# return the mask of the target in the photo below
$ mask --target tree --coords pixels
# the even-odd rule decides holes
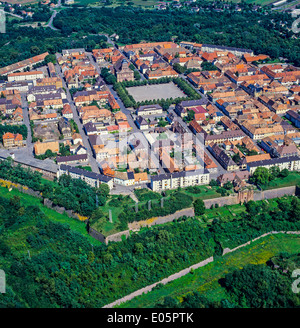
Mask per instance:
[[[235,153],[237,154],[234,154],[232,158],[235,163],[238,164],[240,163],[241,159],[239,153]]]
[[[193,110],[189,110],[187,115],[187,119],[188,121],[192,121],[193,120],[195,116],[195,112]]]
[[[229,181],[224,184],[224,188],[227,190],[231,190],[233,187],[233,186],[232,182]]]
[[[289,170],[285,168],[286,169],[281,170],[280,175],[279,173],[280,177],[286,178],[284,177],[287,177],[289,174]]]
[[[268,169],[264,167],[258,167],[253,174],[252,178],[251,176],[251,181],[255,183],[255,184],[262,185],[266,185],[270,180],[270,174]]]
[[[209,182],[209,184],[211,187],[218,186],[218,182],[214,179],[210,179],[212,180]]]
[[[279,167],[275,166],[273,166],[269,168],[270,180],[273,180],[279,176],[280,172],[280,171]]]
[[[144,247],[142,243],[135,243],[134,248],[134,253],[141,254],[139,253],[143,253],[144,249]]]
[[[206,209],[205,206],[204,201],[201,199],[197,199],[193,204],[196,217],[197,216],[199,216],[204,214]]]

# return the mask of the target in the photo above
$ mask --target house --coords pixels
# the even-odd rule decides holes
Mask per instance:
[[[22,135],[17,133],[18,134],[9,133],[11,132],[7,132],[3,135],[2,140],[3,138],[3,144],[5,148],[16,147],[24,146],[23,145],[23,137]]]
[[[70,105],[68,104],[64,104],[63,106],[62,115],[64,118],[71,119],[73,118],[73,113]]]
[[[78,133],[74,133],[72,136],[73,144],[76,145],[78,143],[82,143],[83,141],[81,135]]]
[[[264,167],[268,169],[271,167],[275,167],[273,166],[279,167],[280,170],[287,169],[290,171],[299,171],[300,169],[300,157],[298,156],[288,156],[290,157],[274,158],[268,160],[252,162],[247,164],[247,170],[251,173],[249,174],[253,174],[258,167]]]
[[[183,101],[177,104],[175,108],[175,112],[181,117],[183,118],[183,117],[187,116],[188,112],[189,109],[195,107],[200,106],[204,108],[204,110],[209,103],[209,102],[206,98],[202,98],[200,99]]]
[[[148,183],[149,182],[148,175],[146,172],[141,172],[143,173],[134,173],[135,184],[146,183]]]
[[[138,116],[135,121],[135,122],[139,129],[144,130],[149,129],[149,127],[148,123],[142,116]]]
[[[34,153],[37,155],[44,155],[47,150],[51,150],[54,153],[58,153],[59,151],[59,143],[58,141],[44,142],[39,142],[39,141],[34,144]]]
[[[105,108],[100,109],[96,106],[86,106],[80,108],[79,111],[80,116],[83,123],[84,124],[91,122],[95,123],[96,122],[104,122],[111,123],[113,115],[111,111]]]
[[[38,64],[44,61],[46,56],[50,55],[48,54],[50,53],[46,52],[45,53],[38,55],[22,61],[15,63],[11,65],[5,66],[7,67],[0,68],[0,76],[4,76],[11,73],[18,71],[24,70],[24,69],[28,68],[32,69],[33,65],[34,65]]]
[[[136,114],[140,116],[144,116],[155,115],[162,114],[163,112],[163,110],[161,106],[157,104],[153,105],[149,105],[141,106],[136,110]]]
[[[226,170],[231,171],[235,171],[239,169],[239,167],[226,152],[219,147],[218,144],[214,143],[212,144],[210,144],[208,148],[209,150],[218,161]]]
[[[117,185],[118,184],[126,186],[134,185],[135,184],[135,180],[134,173],[132,172],[121,172],[115,171],[114,181]]]
[[[159,192],[165,190],[181,188],[198,185],[207,184],[209,183],[209,172],[206,168],[193,171],[185,171],[170,173],[156,175],[151,177],[151,189],[155,192]]]
[[[250,176],[250,175],[249,171],[238,171],[236,172],[224,173],[217,178],[217,182],[219,183],[221,187],[226,183],[228,182],[232,182],[234,186],[237,180],[244,181],[248,180]]]
[[[117,82],[130,81],[134,81],[134,71],[129,68],[129,64],[126,59],[120,59],[116,64],[114,70],[115,68],[115,73],[117,78]]]
[[[41,79],[44,77],[44,73],[41,71],[32,71],[30,72],[26,72],[14,73],[8,74],[8,82],[19,81],[34,80]]]
[[[300,116],[297,112],[290,110],[288,110],[285,115],[287,119],[291,121],[297,128],[300,128]]]
[[[65,156],[57,156],[56,160],[57,162],[57,164],[74,164],[78,163],[85,162],[88,160],[88,155],[86,154],[75,154],[77,155]]]
[[[93,122],[89,122],[85,124],[84,123],[84,127],[83,125],[86,134],[88,135],[92,135],[99,134],[95,125]]]
[[[59,166],[59,169],[57,173],[57,178],[65,174],[70,176],[74,179],[80,179],[84,181],[93,187],[99,188],[99,185],[104,183],[107,184],[110,189],[114,188],[113,187],[113,179],[110,177],[98,173],[90,172],[86,170],[71,166],[63,164]]]
[[[70,138],[72,135],[72,131],[71,126],[67,118],[63,117],[59,119],[58,124],[58,128],[61,133],[62,135],[63,133],[64,138]]]

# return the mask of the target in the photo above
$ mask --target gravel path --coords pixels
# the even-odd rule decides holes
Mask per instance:
[[[115,306],[130,300],[137,296],[144,294],[142,293],[147,293],[153,289],[156,285],[160,284],[166,284],[187,274],[193,269],[194,270],[201,267],[205,266],[209,263],[213,262],[213,257],[211,257],[180,271],[160,281],[153,284],[149,285],[130,294],[109,304],[104,306],[103,308],[111,308]],[[222,255],[233,252],[238,249],[244,247],[257,240],[269,235],[282,233],[289,234],[295,234],[299,235],[300,231],[290,231],[286,232],[282,231],[276,232],[278,231],[271,231],[273,232],[266,233],[252,240],[233,249],[225,248]]]

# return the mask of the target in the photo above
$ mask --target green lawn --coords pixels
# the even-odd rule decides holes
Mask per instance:
[[[28,195],[19,191],[15,189],[9,192],[7,188],[0,186],[0,196],[7,198],[11,198],[14,196],[19,196],[21,199],[21,204],[28,206],[33,205],[38,206],[41,210],[51,221],[58,222],[64,224],[68,224],[72,230],[76,231],[76,232],[81,234],[88,238],[91,243],[96,244],[100,244],[100,242],[95,239],[87,234],[86,227],[85,223],[73,218],[68,217],[66,214],[61,214],[43,205],[40,200],[36,197]]]
[[[219,301],[226,297],[225,291],[218,282],[219,279],[224,277],[227,273],[243,267],[248,264],[261,264],[265,263],[272,257],[282,252],[299,253],[300,245],[300,237],[295,235],[287,235],[281,234],[268,236],[256,241],[250,245],[228,254],[205,266],[194,271],[194,273],[184,276],[148,293],[137,297],[121,305],[120,307],[133,308],[150,308],[163,301],[164,297],[169,296],[176,297],[180,300],[187,294],[196,291],[198,291],[206,297],[211,300]]]

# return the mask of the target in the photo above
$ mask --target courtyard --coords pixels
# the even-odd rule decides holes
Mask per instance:
[[[181,97],[186,97],[186,95],[172,82],[164,84],[157,84],[141,86],[132,87],[126,88],[129,94],[133,97],[136,102],[140,102],[148,100],[156,100],[173,98],[173,99]]]
[[[34,129],[34,136],[39,139],[41,139],[44,141],[48,141],[59,140],[60,133],[56,122],[50,122],[46,123],[39,123],[35,124]]]

